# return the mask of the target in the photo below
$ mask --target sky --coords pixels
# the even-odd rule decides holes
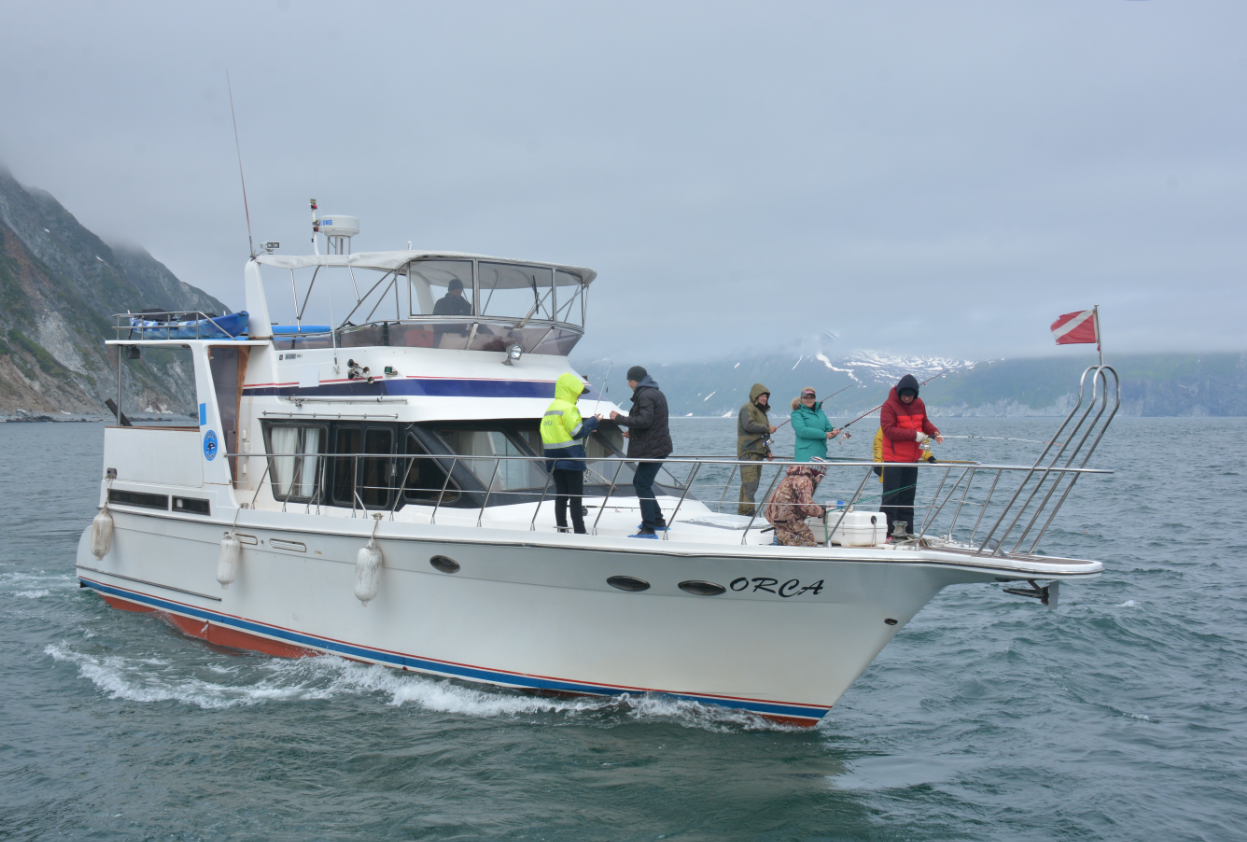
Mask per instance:
[[[829,354],[858,350],[982,359],[1060,354],[1047,327],[1060,314],[1099,304],[1106,352],[1245,350],[1247,236],[1247,3],[1164,0],[1038,0],[1014,2],[442,2],[0,2],[0,161],[23,184],[49,191],[86,226],[108,240],[140,244],[182,279],[241,309],[247,235],[227,83],[231,81],[254,238],[281,241],[283,254],[310,252],[309,199],[362,220],[356,251],[417,247],[559,262],[596,269],[581,355],[689,362],[821,344]]]

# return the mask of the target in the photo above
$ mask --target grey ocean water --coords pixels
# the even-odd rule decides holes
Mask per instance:
[[[984,585],[949,588],[905,628],[816,730],[784,730],[728,713],[664,700],[552,700],[428,679],[326,658],[291,661],[221,650],[180,635],[155,617],[111,610],[73,580],[74,545],[94,513],[102,441],[100,425],[0,424],[0,464],[6,490],[0,515],[0,839],[298,839],[1227,840],[1247,838],[1247,579],[1241,520],[1247,501],[1240,445],[1247,441],[1247,419],[1126,419],[1118,419],[1094,461],[1119,473],[1080,483],[1046,549],[1104,560],[1108,572],[1097,581],[1064,587],[1056,612]],[[680,452],[725,453],[732,445],[731,420],[676,418],[672,427]],[[947,420],[940,423],[947,433],[1040,439],[1055,430],[1055,419]],[[958,439],[939,449],[943,457],[1027,462],[1037,444]],[[861,435],[833,454],[864,456],[873,429],[863,421]]]

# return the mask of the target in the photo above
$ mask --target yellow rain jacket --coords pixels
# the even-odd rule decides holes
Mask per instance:
[[[549,406],[543,416],[540,428],[545,456],[549,459],[546,470],[564,470],[581,471],[585,470],[586,451],[582,441],[598,428],[598,420],[593,417],[583,419],[575,403],[586,387],[579,377],[570,373],[563,373],[557,380],[555,386],[555,399]]]

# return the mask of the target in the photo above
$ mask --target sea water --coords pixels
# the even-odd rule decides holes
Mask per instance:
[[[987,584],[947,588],[903,630],[815,730],[786,729],[743,714],[663,699],[551,699],[421,677],[326,657],[294,661],[231,651],[186,638],[156,617],[112,610],[73,579],[74,547],[94,513],[101,467],[100,425],[0,424],[0,473],[6,489],[0,509],[0,839],[130,839],[961,840],[1233,840],[1247,837],[1247,566],[1242,525],[1247,483],[1236,445],[1247,441],[1247,419],[1124,419],[1117,419],[1093,461],[1118,473],[1080,481],[1045,549],[1104,561],[1101,579],[1064,585],[1056,612]],[[937,419],[946,433],[995,438],[953,439],[935,450],[942,458],[1029,463],[1058,423],[1052,419]],[[733,419],[673,419],[673,437],[681,453],[731,453]],[[830,450],[834,456],[867,457],[874,428],[865,420],[857,437]],[[777,450],[792,446],[781,430]]]

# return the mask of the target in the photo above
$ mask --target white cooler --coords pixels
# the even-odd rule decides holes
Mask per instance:
[[[818,542],[823,542],[828,531],[834,528],[835,532],[831,536],[831,544],[849,547],[867,547],[884,545],[887,537],[887,527],[886,516],[883,512],[847,510],[828,510],[826,525],[820,518],[809,518],[806,522]]]

